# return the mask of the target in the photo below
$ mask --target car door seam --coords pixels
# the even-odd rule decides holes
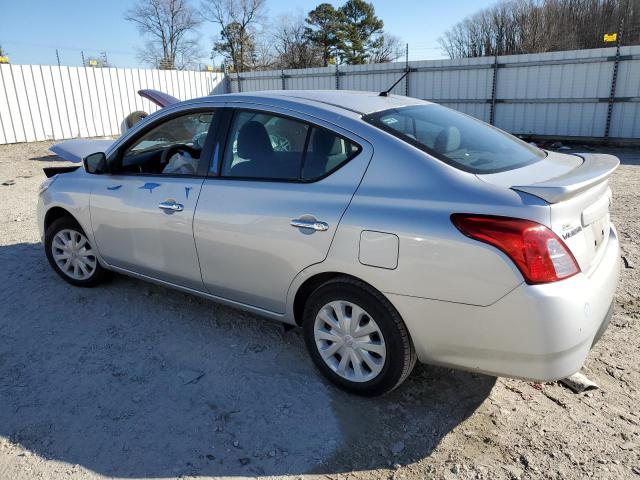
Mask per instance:
[[[194,244],[194,248],[196,253],[196,257],[198,264],[199,271],[202,284],[201,287],[203,292],[206,292],[207,290],[205,286],[204,279],[202,272],[202,267],[199,255],[195,233],[195,218],[198,207],[199,201],[203,188],[206,178],[203,178],[199,189],[197,198],[195,203],[191,220],[191,231]]]
[[[333,235],[323,258],[319,261],[306,266],[293,277],[288,288],[285,300],[285,315],[288,310],[287,307],[288,306],[292,287],[294,283],[301,273],[313,266],[325,262],[330,252],[341,222],[354,199],[362,183],[375,154],[374,146],[367,142],[371,148],[371,153],[368,161],[359,181],[342,213],[336,224]]]

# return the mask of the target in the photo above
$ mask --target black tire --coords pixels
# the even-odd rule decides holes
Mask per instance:
[[[387,393],[398,387],[410,374],[416,362],[416,354],[409,334],[404,323],[396,310],[384,296],[363,282],[349,277],[339,277],[323,284],[312,293],[305,304],[303,319],[303,325],[305,341],[308,350],[316,366],[328,379],[339,387],[349,392],[364,396],[375,396]],[[386,358],[381,371],[373,379],[363,382],[351,381],[335,372],[327,365],[319,352],[314,335],[314,325],[317,313],[327,304],[339,300],[350,302],[364,309],[375,321],[382,333],[386,350]]]
[[[63,217],[54,221],[47,229],[45,233],[45,243],[44,241],[45,252],[50,265],[59,276],[67,282],[75,286],[82,287],[93,287],[98,285],[104,281],[108,275],[108,271],[102,267],[96,259],[95,264],[95,268],[88,278],[80,279],[73,278],[65,273],[58,265],[53,257],[52,245],[55,235],[63,230],[71,230],[79,233],[86,237],[85,233],[76,220],[70,217]]]
[[[131,128],[137,123],[149,115],[147,113],[143,111],[136,111],[131,113],[125,118],[125,125],[127,129]]]

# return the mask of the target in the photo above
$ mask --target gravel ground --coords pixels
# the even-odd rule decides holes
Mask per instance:
[[[364,399],[346,395],[326,383],[313,369],[300,334],[254,316],[181,293],[118,275],[100,289],[76,289],[61,281],[47,265],[38,236],[35,213],[37,187],[44,178],[41,167],[63,163],[46,151],[50,143],[0,146],[0,372],[0,479],[233,477],[386,478],[640,478],[640,246],[640,150],[615,150],[624,162],[612,180],[614,195],[613,215],[622,243],[623,266],[614,319],[606,335],[590,354],[583,371],[602,388],[577,395],[557,383],[536,384],[419,365],[402,388],[383,398]]]

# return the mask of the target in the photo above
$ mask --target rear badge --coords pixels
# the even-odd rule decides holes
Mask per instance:
[[[566,232],[562,234],[563,241],[564,240],[566,240],[574,236],[582,231],[582,227],[578,226],[574,228],[569,224],[565,224],[562,226],[562,230]]]

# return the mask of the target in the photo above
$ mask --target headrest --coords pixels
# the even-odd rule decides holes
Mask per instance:
[[[454,151],[459,149],[461,144],[461,137],[459,129],[455,127],[451,126],[443,129],[437,136],[434,145],[434,149],[439,153],[445,154],[449,152]]]
[[[316,129],[313,134],[312,143],[312,150],[314,154],[318,156],[327,157],[335,152],[333,152],[336,142],[336,135],[326,130],[320,129]]]
[[[258,158],[262,156],[269,156],[273,154],[273,148],[267,132],[264,126],[259,121],[247,121],[240,129],[237,139],[237,152],[239,157],[245,159],[251,159]]]

